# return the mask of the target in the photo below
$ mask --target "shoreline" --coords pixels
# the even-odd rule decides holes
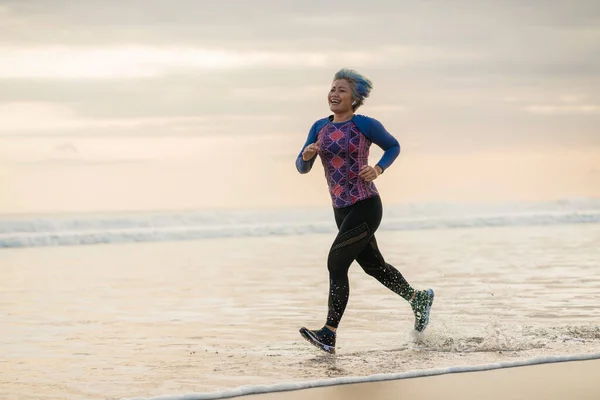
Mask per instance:
[[[138,397],[126,398],[121,400],[207,400],[233,398],[298,400],[308,398],[312,400],[339,399],[356,400],[366,398],[373,400],[392,398],[399,393],[414,399],[450,398],[473,399],[518,399],[533,398],[556,399],[570,398],[575,399],[600,398],[600,387],[597,383],[597,372],[600,367],[600,353],[543,357],[524,360],[477,365],[409,371],[402,373],[374,375],[359,377],[346,377],[291,383],[245,386],[223,391],[203,393],[191,393],[176,395],[162,395],[155,397]],[[469,387],[469,392],[464,392],[464,387]],[[577,393],[584,397],[573,397]]]

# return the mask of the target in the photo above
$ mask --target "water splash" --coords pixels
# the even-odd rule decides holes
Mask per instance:
[[[545,341],[540,338],[532,337],[525,335],[522,327],[518,327],[506,325],[494,321],[486,325],[481,333],[473,332],[460,332],[446,326],[441,330],[432,331],[425,333],[418,333],[414,332],[410,334],[411,349],[418,351],[425,351],[459,353],[486,352],[509,352],[522,351],[546,347]]]

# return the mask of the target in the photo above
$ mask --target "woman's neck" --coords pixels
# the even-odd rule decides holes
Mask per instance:
[[[354,112],[353,110],[349,110],[349,111],[342,113],[338,113],[334,114],[333,121],[331,122],[345,122],[353,118]]]

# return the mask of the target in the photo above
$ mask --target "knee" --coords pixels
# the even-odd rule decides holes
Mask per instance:
[[[371,261],[371,262],[362,261],[358,261],[359,265],[361,266],[365,273],[371,276],[376,276],[383,270],[385,266],[385,261],[384,263],[382,259],[380,263],[379,261],[375,262]]]
[[[347,275],[348,271],[348,267],[342,261],[340,257],[335,253],[338,253],[334,251],[329,254],[327,262],[328,271],[329,271],[330,278],[335,280],[339,278],[342,278]]]

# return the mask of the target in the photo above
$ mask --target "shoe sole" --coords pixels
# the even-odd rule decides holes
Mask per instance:
[[[428,326],[429,322],[430,311],[433,304],[434,298],[435,295],[433,290],[428,288],[427,292],[430,296],[431,298],[425,310],[425,323],[421,330],[415,329],[419,332],[423,332],[426,328]]]
[[[311,331],[305,328],[301,328],[299,331],[302,337],[310,343],[316,347],[330,354],[335,354],[335,347],[330,346],[320,342],[312,333]]]

